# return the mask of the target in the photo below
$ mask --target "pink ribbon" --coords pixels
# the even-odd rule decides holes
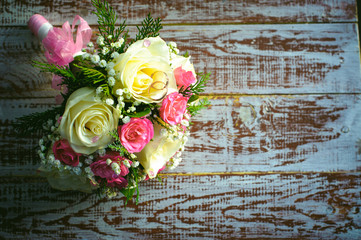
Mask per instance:
[[[74,55],[81,51],[91,39],[92,31],[88,24],[84,19],[77,15],[74,18],[71,29],[68,21],[63,24],[61,29],[54,27],[42,16],[38,14],[34,14],[29,20],[28,24],[33,33],[41,39],[45,49],[45,55],[49,63],[56,64],[60,66],[66,66],[74,60]],[[59,90],[61,90],[60,84],[63,80],[58,76],[54,75],[52,84],[52,88]],[[74,40],[73,33],[78,22],[79,22],[77,29],[76,38],[75,43]],[[57,95],[57,102],[61,102],[61,95]],[[66,88],[62,91],[67,92]]]
[[[45,55],[49,63],[53,63],[58,65],[63,66],[68,64],[74,60],[74,55],[82,50],[82,48],[85,48],[87,44],[91,39],[92,31],[88,24],[84,19],[77,15],[74,19],[71,29],[68,21],[63,24],[62,28],[54,28],[50,29],[46,37],[42,41],[43,44],[46,50]],[[80,22],[77,29],[76,40],[74,43],[73,34],[75,30],[75,26],[79,20]]]
[[[85,48],[87,44],[91,39],[92,31],[88,24],[84,19],[77,15],[74,18],[71,29],[68,21],[63,24],[62,28],[55,28],[42,16],[38,14],[34,14],[29,20],[28,25],[35,35],[39,37],[43,44],[46,50],[45,55],[49,63],[58,64],[56,65],[64,66],[68,64],[74,60],[74,55],[82,50],[82,48]],[[76,40],[74,43],[73,32],[75,32],[75,27],[78,21],[80,22],[77,29]]]

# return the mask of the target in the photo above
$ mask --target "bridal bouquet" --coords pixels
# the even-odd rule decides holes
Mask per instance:
[[[46,176],[51,186],[61,190],[77,190],[90,193],[95,190],[108,197],[116,196],[120,191],[129,201],[135,193],[137,203],[139,195],[138,185],[140,181],[155,178],[159,172],[166,168],[173,169],[179,164],[184,146],[188,139],[191,117],[208,105],[208,100],[199,98],[199,94],[203,91],[210,74],[196,74],[187,52],[181,56],[175,42],[166,43],[158,34],[162,28],[160,19],[153,19],[149,14],[137,28],[138,32],[134,39],[130,38],[124,21],[116,27],[117,15],[106,1],[92,0],[98,20],[98,30],[96,42],[91,41],[93,34],[92,30],[84,19],[79,16],[75,17],[71,27],[67,21],[60,28],[54,27],[41,15],[33,15],[29,21],[29,26],[43,43],[47,63],[34,62],[34,66],[45,72],[53,73],[52,87],[60,91],[56,99],[58,106],[41,113],[36,113],[20,118],[17,124],[19,132],[40,132],[43,136],[40,140],[38,153],[41,160],[40,173]]]

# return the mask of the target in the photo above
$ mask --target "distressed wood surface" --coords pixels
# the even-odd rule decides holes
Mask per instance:
[[[361,223],[360,210],[361,205],[360,192],[361,183],[359,174],[263,174],[247,175],[165,176],[163,186],[156,181],[148,181],[141,186],[142,193],[140,205],[130,204],[124,210],[123,199],[101,200],[96,196],[75,192],[62,192],[51,189],[46,182],[42,182],[37,179],[27,178],[12,180],[0,178],[0,208],[2,216],[0,220],[0,234],[7,239],[16,239],[20,236],[30,239],[50,238],[54,239],[199,239],[281,238],[326,239],[359,239]]]
[[[138,206],[131,202],[125,210],[121,196],[109,201],[92,195],[75,192],[63,192],[51,189],[46,180],[34,175],[39,163],[35,151],[39,135],[15,137],[11,124],[16,117],[37,111],[43,111],[54,105],[55,91],[50,88],[51,76],[40,73],[29,65],[32,59],[45,61],[40,43],[26,27],[27,20],[33,13],[41,13],[57,26],[79,14],[96,29],[96,18],[91,15],[92,8],[88,1],[5,0],[0,3],[0,230],[0,239],[239,239],[243,238],[262,239],[361,239],[360,213],[361,201],[361,77],[356,0],[295,1],[279,0],[263,1],[211,0],[163,1],[153,0],[110,1],[122,18],[132,25],[139,24],[149,11],[156,17],[161,17],[165,25],[160,35],[167,41],[175,41],[182,52],[189,51],[197,71],[212,71],[212,79],[207,85],[206,94],[213,104],[194,120],[191,137],[183,155],[183,161],[175,171],[164,172],[163,186],[154,180],[141,183],[141,198]]]
[[[361,95],[317,95],[263,96],[214,97],[210,99],[212,106],[194,118],[191,135],[183,156],[184,160],[174,172],[194,173],[202,172],[312,172],[316,170],[324,172],[331,171],[352,171],[361,169]],[[0,175],[30,175],[35,172],[39,160],[34,150],[38,143],[39,136],[16,137],[15,132],[8,126],[12,121],[23,114],[44,111],[50,107],[49,103],[53,99],[20,99],[18,100],[0,100],[3,111],[0,123],[0,142],[1,147],[0,154],[4,160],[0,164]],[[14,113],[13,109],[22,109]]]
[[[139,0],[123,1],[113,0],[109,2],[119,15],[121,19],[126,19],[129,24],[139,24],[149,12],[156,17],[161,17],[164,23],[172,24],[229,23],[270,23],[309,22],[352,22],[356,21],[356,9],[354,0],[324,0],[320,1],[302,0],[298,1],[276,0],[271,0],[267,1],[263,0],[249,1],[227,0],[222,1],[214,0],[208,0],[204,1],[192,0],[183,1],[179,0],[167,1],[153,0],[155,1]],[[74,1],[70,0],[48,1],[24,0],[4,0],[0,11],[1,15],[1,24],[5,26],[13,26],[26,25],[28,20],[33,14],[38,13],[44,15],[55,24],[60,25],[66,20],[71,21],[75,15],[82,15],[91,24],[97,24],[97,19],[91,12],[94,10],[90,4],[90,0]]]
[[[192,60],[198,72],[212,72],[212,81],[208,83],[206,90],[207,94],[273,94],[326,93],[361,93],[360,61],[357,34],[357,26],[353,24],[316,24],[298,25],[270,25],[202,26],[166,26],[162,35],[166,41],[176,41],[181,51],[187,50],[192,56]],[[0,94],[4,97],[14,98],[25,97],[48,97],[57,94],[51,88],[49,75],[39,74],[39,70],[34,68],[30,64],[33,59],[45,61],[39,41],[25,28],[0,28],[0,42],[4,47],[0,52],[0,71],[4,74],[0,75]]]

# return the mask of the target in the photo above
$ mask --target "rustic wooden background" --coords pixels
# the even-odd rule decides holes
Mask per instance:
[[[96,22],[89,0],[76,1],[72,0],[2,0],[0,7],[1,24],[0,33],[0,238],[7,239],[206,239],[256,238],[361,239],[361,233],[361,81],[356,0],[289,1],[283,0],[256,1],[218,0],[179,0],[165,1],[153,0],[109,1],[130,25],[139,24],[148,12],[163,19],[164,27],[160,35],[167,41],[175,41],[183,52],[188,50],[198,71],[212,71],[212,80],[208,83],[206,95],[210,98],[212,106],[195,119],[191,139],[186,149],[183,162],[175,171],[163,174],[164,185],[154,181],[142,182],[140,204],[130,203],[124,210],[122,197],[111,200],[99,199],[95,196],[76,192],[63,192],[51,189],[45,179],[36,176],[38,161],[35,151],[39,136],[16,137],[11,125],[16,117],[37,111],[43,111],[54,105],[56,92],[50,88],[51,76],[40,73],[29,65],[32,60],[45,60],[40,43],[29,31],[26,24],[31,14],[40,13],[58,26],[80,13],[96,30]]]

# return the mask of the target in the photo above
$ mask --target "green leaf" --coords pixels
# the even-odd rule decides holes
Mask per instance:
[[[188,103],[189,103],[193,102],[199,99],[199,95],[193,95],[189,98]]]
[[[140,112],[130,113],[124,113],[128,116],[132,118],[139,118],[151,113],[151,109],[150,108],[146,108],[146,109]]]

